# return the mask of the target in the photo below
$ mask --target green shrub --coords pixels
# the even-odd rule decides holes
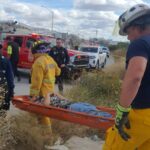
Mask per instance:
[[[116,45],[109,45],[109,49],[112,51],[118,50],[119,49],[126,50],[128,48],[129,42],[120,42]]]
[[[113,74],[105,72],[100,71],[98,72],[97,72],[85,74],[81,77],[80,82],[77,82],[75,86],[65,95],[70,98],[74,101],[77,101],[88,102],[95,105],[101,105],[114,106],[116,101],[117,101],[119,96],[120,90],[120,76],[117,74]]]

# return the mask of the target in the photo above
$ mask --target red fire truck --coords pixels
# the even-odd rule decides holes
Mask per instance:
[[[19,68],[30,69],[32,65],[33,61],[33,57],[31,53],[31,48],[33,43],[38,40],[41,39],[47,40],[46,41],[51,43],[51,45],[55,45],[56,43],[56,39],[52,36],[48,36],[36,34],[23,35],[7,34],[7,35],[3,42],[3,55],[6,56],[7,56],[7,38],[10,37],[14,39],[18,42],[20,48],[19,53],[19,61],[18,66]],[[70,58],[70,62],[67,67],[68,73],[66,74],[67,78],[77,78],[80,74],[81,70],[84,68],[88,68],[89,66],[89,58],[88,54],[74,50],[68,50],[68,51]]]

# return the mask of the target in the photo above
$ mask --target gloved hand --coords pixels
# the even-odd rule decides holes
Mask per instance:
[[[130,135],[129,135],[124,131],[124,127],[127,127],[125,128],[130,129],[130,123],[128,119],[128,115],[130,110],[131,110],[131,107],[125,108],[121,106],[118,104],[116,107],[116,112],[115,125],[118,130],[119,133],[122,138],[126,141],[129,139],[130,139]]]

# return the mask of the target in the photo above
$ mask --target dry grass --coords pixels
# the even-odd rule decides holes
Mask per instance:
[[[33,150],[44,150],[44,145],[53,145],[56,140],[58,137],[57,136],[53,134],[53,135],[48,132],[46,128],[41,128],[37,121],[37,116],[33,114],[22,111],[18,109],[13,108],[12,113],[8,112],[6,117],[1,117],[0,126],[0,133],[1,131],[0,138],[0,150],[28,150],[26,149]],[[43,135],[43,131],[48,133]]]
[[[79,102],[77,101],[86,102],[96,105],[99,105],[111,107],[114,107],[118,101],[120,91],[121,81],[123,77],[124,73],[124,63],[123,59],[118,59],[116,63],[110,66],[103,70],[86,73],[84,73],[80,80],[76,82],[75,81],[74,86],[64,95],[72,101]],[[63,134],[63,138],[72,135],[79,135],[77,136],[87,135],[87,136],[95,134],[99,135],[102,139],[104,136],[104,132],[97,130],[91,130],[90,128],[86,128],[77,125],[77,129],[76,130],[76,125],[68,124],[64,123],[66,124],[61,125],[65,128],[58,130],[61,136]],[[86,134],[89,132],[91,134]]]
[[[66,92],[66,97],[70,98],[73,101],[77,101],[88,102],[95,105],[103,105],[111,107],[115,107],[114,106],[118,100],[120,91],[121,82],[124,75],[125,66],[124,61],[124,51],[122,54],[122,51],[115,51],[115,54],[119,56],[120,56],[119,59],[116,60],[116,62],[105,69],[103,70],[91,72],[87,73],[87,72],[83,74],[80,80],[76,82],[71,90]]]
[[[122,81],[125,71],[125,64],[124,57],[119,59],[118,59],[116,63],[109,66],[105,69],[104,70],[105,73],[108,74],[113,74],[119,76],[119,77]]]
[[[104,105],[113,107],[118,99],[120,91],[120,85],[122,76],[122,72],[119,74],[115,72],[112,67],[109,69],[114,71],[112,73],[111,73],[106,70],[107,71],[102,71],[95,73],[91,73],[84,75],[81,77],[81,81],[76,83],[76,84],[71,90],[66,93],[66,97],[70,98],[73,101],[78,101],[87,102],[96,105]]]
[[[91,128],[75,124],[62,121],[60,121],[52,119],[52,123],[53,135],[45,136],[42,135],[42,129],[39,125],[37,121],[37,116],[33,114],[22,111],[18,109],[13,108],[13,113],[8,112],[6,116],[7,117],[0,117],[1,121],[0,122],[0,150],[28,150],[26,149],[33,150],[45,150],[43,145],[53,145],[57,140],[60,136],[62,140],[62,144],[67,140],[74,135],[76,135],[82,137],[93,135],[98,133],[98,129],[91,129]]]
[[[126,50],[119,49],[114,51],[113,52],[112,54],[115,60],[115,62],[119,64],[119,62],[125,61],[126,51]]]
[[[70,138],[71,137],[75,135],[80,137],[84,137],[93,135],[98,133],[98,129],[93,129],[89,127],[84,126],[77,124],[70,123],[63,121],[53,120],[53,124],[52,125],[53,129],[53,133],[58,135],[59,133],[59,135],[63,140],[64,142]]]
[[[120,56],[120,57],[124,57],[125,59],[126,51],[125,49],[119,49],[114,51],[113,50],[113,55]]]
[[[37,122],[36,116],[13,108],[13,112],[7,114],[7,117],[0,117],[0,150],[28,150],[26,149],[33,150],[44,150],[43,146],[46,143],[52,144],[56,141],[59,136],[64,140],[61,142],[64,142],[70,138],[71,136],[76,135],[82,137],[94,135],[96,134],[103,138],[104,134],[98,130],[83,126],[56,120],[52,120],[53,136],[46,137],[46,139],[41,135],[42,131]],[[124,64],[122,59],[118,59],[116,63],[103,70],[94,72],[84,73],[79,82],[78,80],[71,89],[65,93],[65,96],[73,101],[77,101],[88,102],[95,105],[103,105],[113,107],[118,100],[119,95],[120,91],[120,84],[123,74]]]

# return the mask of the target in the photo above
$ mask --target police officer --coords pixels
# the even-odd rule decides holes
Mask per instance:
[[[66,70],[66,66],[69,62],[69,56],[67,51],[63,46],[63,42],[61,38],[57,38],[56,41],[56,46],[55,46],[50,50],[49,55],[56,61],[58,65],[61,69],[61,75],[57,77],[57,80],[56,80],[58,84],[58,88],[61,93],[63,90],[63,82],[64,74]]]
[[[13,97],[14,93],[14,77],[12,68],[11,64],[9,60],[3,56],[2,55],[1,53],[2,47],[1,43],[0,46],[0,69],[1,73],[0,80],[1,91],[3,87],[4,88],[3,91],[4,93],[5,91],[4,96],[4,100],[2,100],[2,106],[1,104],[0,109],[9,110],[10,106],[10,102],[12,97]],[[1,96],[3,95],[1,92]]]

